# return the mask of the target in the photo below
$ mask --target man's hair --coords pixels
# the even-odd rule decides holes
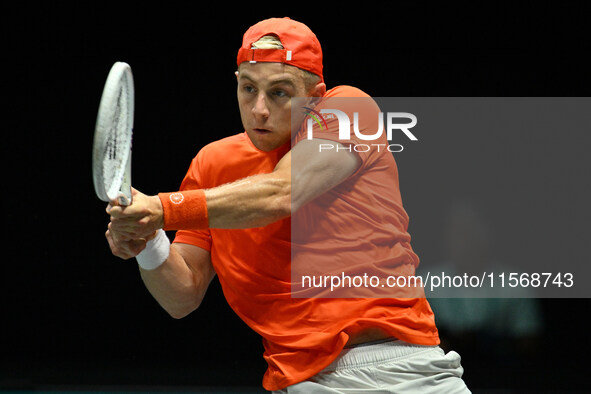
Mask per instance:
[[[277,36],[271,35],[267,35],[262,37],[258,40],[252,44],[251,49],[282,49],[284,48],[281,42]],[[304,86],[307,91],[310,91],[320,82],[321,78],[317,75],[313,73],[306,70],[300,69],[302,73],[304,82]]]
[[[283,46],[281,42],[277,36],[271,35],[267,35],[262,37],[257,41],[252,44],[251,49],[283,49]]]

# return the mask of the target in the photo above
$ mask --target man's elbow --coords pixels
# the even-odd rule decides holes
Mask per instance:
[[[178,314],[173,312],[169,312],[169,317],[170,315],[173,319],[178,320],[182,319],[190,314],[188,313],[180,313]]]
[[[174,319],[181,319],[187,316],[197,309],[200,305],[200,302],[197,303],[181,305],[177,304],[171,305],[161,305],[164,310]]]
[[[192,312],[190,311],[171,310],[167,310],[168,313],[173,319],[178,320],[179,320],[187,316]]]

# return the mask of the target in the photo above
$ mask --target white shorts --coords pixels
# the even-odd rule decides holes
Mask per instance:
[[[462,378],[463,370],[459,354],[452,351],[446,354],[439,346],[420,346],[397,340],[359,345],[344,349],[337,359],[321,372],[305,381],[293,385],[274,393],[290,394],[369,393],[470,393]]]

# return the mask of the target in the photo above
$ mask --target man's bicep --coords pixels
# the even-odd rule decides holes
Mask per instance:
[[[298,208],[341,183],[356,171],[361,164],[361,160],[357,154],[350,152],[342,145],[338,144],[342,149],[321,150],[323,144],[330,144],[334,146],[336,142],[320,139],[303,140],[291,149],[276,167],[276,171],[281,171],[285,173],[290,173],[291,181],[291,195],[292,211],[296,211]]]

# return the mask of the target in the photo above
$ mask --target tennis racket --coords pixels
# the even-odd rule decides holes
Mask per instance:
[[[134,83],[130,66],[123,62],[116,62],[112,67],[109,73],[103,90],[98,112],[94,134],[93,151],[93,178],[95,191],[98,198],[106,202],[116,201],[121,205],[130,205],[132,201],[131,190],[131,150],[134,115]]]

